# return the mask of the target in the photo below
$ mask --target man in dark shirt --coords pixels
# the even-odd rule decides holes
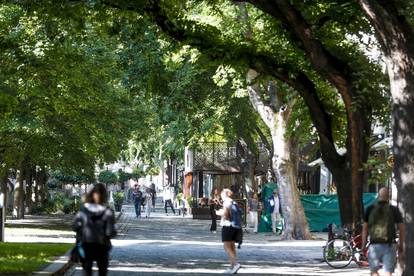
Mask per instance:
[[[398,226],[399,233],[398,250],[400,254],[403,254],[403,248],[405,231],[402,216],[398,208],[389,204],[389,192],[387,188],[382,188],[378,193],[378,202],[368,208],[365,214],[362,235],[363,248],[364,250],[367,242],[368,233],[370,234],[371,244],[369,248],[368,258],[372,276],[379,276],[378,271],[380,267],[380,263],[383,263],[383,268],[386,276],[391,276],[394,271],[396,264],[396,237],[395,226]]]

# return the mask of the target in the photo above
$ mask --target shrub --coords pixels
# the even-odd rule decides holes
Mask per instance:
[[[42,204],[42,208],[39,208],[35,211],[42,212],[43,210],[47,213],[53,213],[62,212],[66,214],[72,214],[76,213],[79,209],[80,208],[81,198],[78,196],[72,196],[67,194],[63,192],[56,192],[53,196],[49,196],[48,200],[47,201],[43,206]]]
[[[124,192],[118,191],[120,192],[115,192],[113,193],[114,205],[122,205],[122,204],[124,200]]]

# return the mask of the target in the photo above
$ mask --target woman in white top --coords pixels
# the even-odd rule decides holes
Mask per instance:
[[[223,201],[223,208],[216,211],[217,215],[221,216],[221,220],[220,224],[222,227],[222,241],[226,252],[229,258],[230,263],[232,267],[224,272],[234,274],[240,269],[241,265],[237,261],[236,249],[235,242],[238,241],[239,242],[242,235],[242,229],[232,227],[231,216],[231,207],[233,203],[232,196],[233,193],[228,189],[224,189],[221,193],[221,197]]]

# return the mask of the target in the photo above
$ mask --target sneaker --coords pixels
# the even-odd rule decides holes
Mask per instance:
[[[238,263],[236,263],[233,267],[231,271],[232,271],[231,274],[237,274],[237,272],[240,268],[242,266]]]
[[[233,268],[230,268],[226,270],[222,273],[225,274],[233,274]]]

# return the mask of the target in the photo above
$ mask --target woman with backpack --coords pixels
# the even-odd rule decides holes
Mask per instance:
[[[240,208],[238,208],[237,204],[232,198],[233,192],[228,189],[224,189],[221,193],[221,197],[223,201],[223,208],[216,211],[217,215],[221,216],[222,236],[222,240],[224,247],[229,259],[231,266],[225,273],[230,274],[236,274],[241,266],[237,261],[236,247],[234,243],[239,242],[239,248],[242,241],[241,212]]]
[[[82,264],[85,275],[92,275],[92,270],[93,262],[96,261],[99,271],[99,275],[103,276],[107,274],[109,262],[109,252],[112,246],[111,245],[110,239],[116,235],[115,226],[115,220],[114,213],[107,205],[107,192],[104,184],[98,183],[94,187],[86,197],[86,202],[76,216],[74,221],[73,228],[76,233],[80,241],[85,254]]]

